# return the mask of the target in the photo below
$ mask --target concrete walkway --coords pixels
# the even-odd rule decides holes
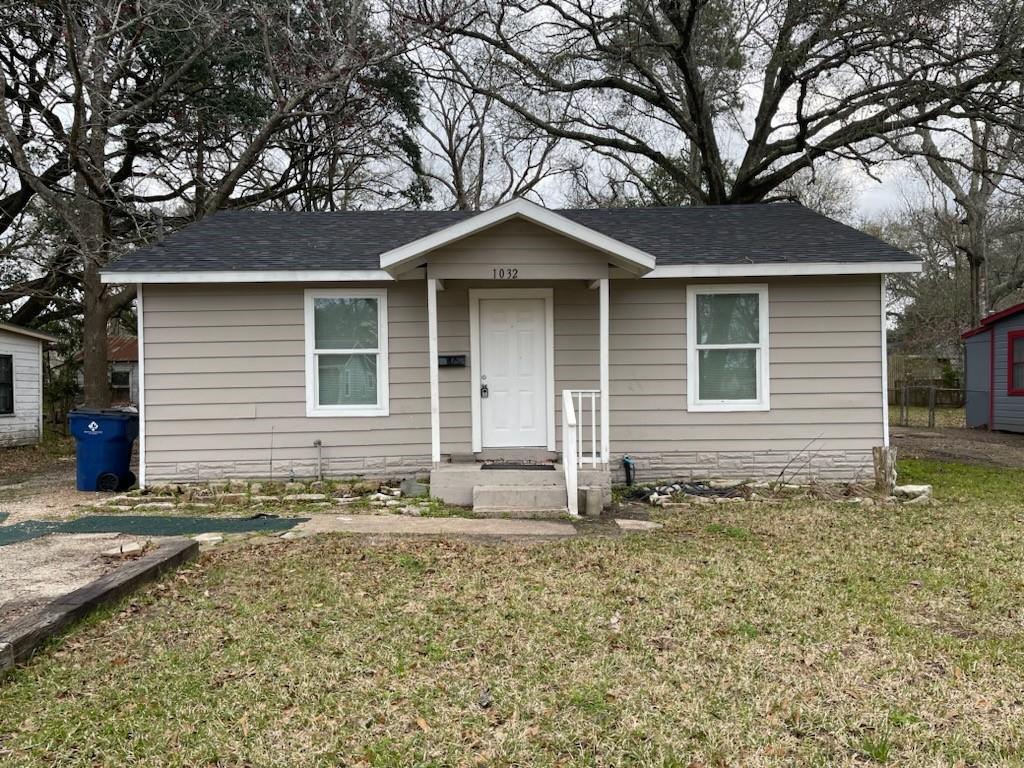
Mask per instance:
[[[284,536],[290,538],[319,533],[342,532],[365,534],[409,534],[514,537],[523,536],[566,537],[576,535],[577,531],[571,523],[543,520],[495,519],[477,519],[453,517],[441,518],[428,518],[397,515],[315,515],[309,520],[300,524]]]

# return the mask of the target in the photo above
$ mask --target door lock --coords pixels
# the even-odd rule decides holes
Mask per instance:
[[[486,399],[489,395],[489,389],[487,384],[481,384],[480,389],[480,395],[481,399]]]

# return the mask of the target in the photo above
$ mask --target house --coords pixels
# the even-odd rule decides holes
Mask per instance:
[[[1024,302],[983,318],[979,326],[964,333],[965,355],[966,422],[968,427],[986,427],[993,430],[1024,432]]]
[[[135,406],[138,402],[138,345],[136,336],[116,335],[107,335],[107,351],[108,369],[111,393],[111,406]],[[85,383],[80,369],[77,374],[78,386],[82,387]],[[75,358],[80,364],[83,356],[79,352]]]
[[[562,457],[568,482],[605,483],[627,453],[635,462],[641,479],[704,477],[766,478],[780,475],[847,480],[870,472],[872,447],[887,443],[884,273],[920,271],[917,258],[792,202],[724,207],[552,210],[518,199],[485,212],[226,212],[209,217],[123,258],[103,272],[105,283],[138,283],[143,482],[227,476],[303,476],[404,475],[433,471],[432,493],[465,502],[476,486],[512,484],[511,475],[481,471],[479,460],[542,461]]]
[[[57,340],[51,335],[0,321],[0,446],[4,447],[35,444],[41,440],[43,432],[43,347]]]

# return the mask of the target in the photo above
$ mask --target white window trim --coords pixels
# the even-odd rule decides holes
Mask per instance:
[[[389,376],[387,289],[305,289],[304,296],[305,362],[306,384],[306,416],[311,417],[389,416]],[[318,298],[375,298],[378,303],[377,392],[378,398],[376,405],[319,405],[318,390],[318,367],[316,363],[314,301]],[[332,350],[321,350],[319,354],[341,354],[368,353],[370,350]]]
[[[687,321],[686,331],[687,343],[687,410],[691,412],[742,412],[770,410],[769,319],[769,305],[768,286],[764,284],[732,284],[728,285],[687,285],[686,307]],[[755,344],[697,345],[697,331],[696,300],[698,295],[756,293],[759,297],[759,342]],[[754,400],[723,400],[703,401],[699,400],[699,386],[698,353],[700,349],[750,348],[758,350],[758,398]]]

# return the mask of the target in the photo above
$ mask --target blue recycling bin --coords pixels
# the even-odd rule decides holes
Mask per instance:
[[[76,409],[68,413],[69,430],[76,441],[77,489],[83,491],[115,491],[127,489],[135,483],[135,476],[130,469],[132,448],[139,431],[138,414],[126,411],[106,409]]]

